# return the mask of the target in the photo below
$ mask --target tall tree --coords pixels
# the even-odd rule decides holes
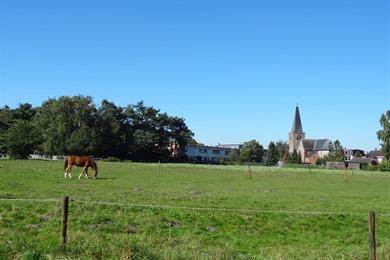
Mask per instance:
[[[193,134],[186,124],[184,118],[175,117],[171,117],[157,109],[153,107],[146,107],[142,101],[134,105],[128,106],[125,110],[126,117],[131,126],[130,130],[132,139],[131,158],[137,160],[161,160],[168,159],[169,155],[169,151],[168,149],[171,142],[177,144],[180,150],[184,151],[185,146],[189,143],[193,142]]]
[[[276,165],[279,160],[279,151],[278,151],[276,146],[274,142],[270,142],[269,147],[268,145],[267,157],[266,164],[267,166],[271,166]]]
[[[234,149],[230,151],[229,155],[229,159],[231,162],[235,162],[236,163],[240,162],[241,158],[240,160],[240,155],[239,150],[235,149]]]
[[[192,144],[196,143],[194,139],[193,138],[194,134],[193,133],[188,127],[185,122],[185,118],[175,117],[170,117],[169,120],[168,129],[167,129],[169,137],[170,142],[172,142],[177,144],[179,148],[179,155],[182,156],[184,155],[185,148],[188,144]]]
[[[24,104],[19,104],[19,106],[14,110],[13,114],[13,118],[16,120],[21,120],[28,121],[32,120],[34,116],[36,113],[36,109],[33,108],[31,104],[27,103],[22,103]]]
[[[337,139],[333,144],[334,150],[338,152],[342,151],[343,149],[343,145],[342,147],[341,142]]]
[[[241,149],[240,152],[241,160],[245,162],[262,162],[262,158],[264,151],[263,152],[263,148],[256,140],[252,140],[250,141],[245,143]]]
[[[76,96],[70,97],[64,96],[57,99],[50,99],[44,103],[37,113],[36,121],[42,131],[44,140],[43,145],[43,151],[48,154],[91,154],[95,151],[96,141],[96,108],[92,101],[92,97]]]
[[[293,153],[289,154],[288,159],[288,163],[293,164],[300,164],[302,163],[301,154],[297,152],[298,151],[294,149]]]
[[[388,110],[384,115],[383,113],[380,119],[380,122],[382,129],[377,132],[377,136],[378,138],[381,142],[382,150],[387,160],[390,160],[390,110]]]
[[[7,106],[0,109],[0,153],[8,153],[15,158],[25,158],[27,152],[27,155],[33,151],[29,147],[38,148],[39,144],[37,143],[40,139],[39,137],[33,138],[35,134],[38,135],[36,131],[36,126],[30,123],[32,120],[37,110],[31,106],[33,105],[26,103],[23,104],[19,104],[16,109],[11,109]],[[19,138],[26,138],[31,136],[32,140],[23,140]],[[27,128],[31,130],[31,133],[26,133]],[[18,138],[17,140],[13,138]]]
[[[286,150],[288,150],[288,146],[287,142],[279,140],[275,143],[277,151],[278,151],[278,156],[279,160],[283,161],[285,156]]]
[[[127,158],[128,156],[129,141],[128,134],[126,131],[127,127],[127,123],[125,115],[122,108],[117,106],[113,103],[103,99],[100,106],[97,111],[96,133],[97,135],[97,144],[96,151],[99,156],[107,157],[111,156],[121,158]]]
[[[134,105],[130,105],[124,110],[129,123],[131,124],[131,130],[130,128],[132,139],[131,154],[131,158],[137,160],[156,160],[162,156],[165,145],[168,150],[168,138],[164,134],[164,119],[158,116],[160,111],[152,107],[146,107],[142,101]]]
[[[5,138],[5,134],[8,128],[12,125],[13,121],[13,113],[11,109],[7,106],[0,108],[0,153],[4,153],[4,155],[7,151],[6,141]]]
[[[6,148],[7,152],[11,158],[18,159],[24,159],[28,158],[29,154],[33,153],[34,151],[39,145],[41,141],[40,139],[40,135],[37,129],[31,121],[23,120],[16,120],[12,125],[12,126],[8,128],[4,136],[4,141]]]

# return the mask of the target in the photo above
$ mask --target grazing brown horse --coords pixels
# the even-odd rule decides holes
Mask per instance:
[[[97,178],[98,170],[97,165],[93,158],[88,156],[75,156],[71,155],[73,156],[68,156],[65,158],[64,167],[65,173],[63,178],[67,178],[68,175],[71,179],[71,171],[74,164],[78,167],[83,167],[83,169],[80,175],[79,176],[79,180],[84,172],[85,179],[86,178],[88,178],[88,168],[91,167],[93,171],[93,178]]]

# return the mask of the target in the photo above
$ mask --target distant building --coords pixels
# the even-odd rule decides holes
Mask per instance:
[[[218,163],[222,161],[228,161],[230,152],[235,149],[229,147],[217,146],[210,146],[202,145],[196,144],[198,145],[187,145],[185,148],[185,153],[189,160],[200,162],[213,163]]]
[[[367,155],[367,157],[368,157],[374,160],[379,164],[383,163],[385,161],[385,157],[383,152],[379,150],[372,150],[374,151],[370,151]]]
[[[363,169],[363,167],[374,164],[374,160],[370,158],[366,158],[356,157],[352,159],[348,162],[348,168],[354,170],[359,170]]]
[[[305,139],[305,134],[303,130],[299,109],[298,105],[295,111],[295,115],[293,121],[292,129],[289,135],[289,153],[291,154],[295,150],[300,154],[302,162],[305,163],[315,164],[318,159],[327,156],[333,148],[332,142],[328,139]]]
[[[365,156],[365,152],[363,150],[359,149],[348,149],[345,153],[345,158],[347,161],[351,160],[356,157],[363,157]]]
[[[243,146],[243,144],[218,144],[218,147],[223,148],[225,148],[235,150],[240,150]]]

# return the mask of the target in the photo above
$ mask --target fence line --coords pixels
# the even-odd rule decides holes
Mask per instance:
[[[0,198],[0,201],[23,201],[40,202],[60,202],[63,200],[55,199],[42,199],[26,198]]]
[[[161,209],[167,209],[165,210],[173,209],[195,211],[204,211],[225,212],[248,213],[259,213],[274,214],[309,215],[357,215],[366,216],[368,213],[358,212],[342,212],[320,211],[304,211],[282,210],[269,210],[261,209],[225,208],[203,207],[176,206],[162,205],[140,204],[125,203],[113,202],[91,201],[80,200],[76,199],[71,199],[72,202],[94,205],[106,205],[127,207],[138,208]],[[42,202],[60,202],[63,200],[53,199],[25,199],[21,198],[17,199],[9,198],[0,198],[0,201],[19,201]],[[376,213],[381,217],[386,217],[390,216],[390,213]]]

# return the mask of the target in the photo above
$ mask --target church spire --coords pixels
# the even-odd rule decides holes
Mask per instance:
[[[301,120],[299,109],[298,105],[297,107],[296,105],[296,109],[294,118],[292,127],[292,131],[290,132],[295,133],[303,133],[303,130]]]

